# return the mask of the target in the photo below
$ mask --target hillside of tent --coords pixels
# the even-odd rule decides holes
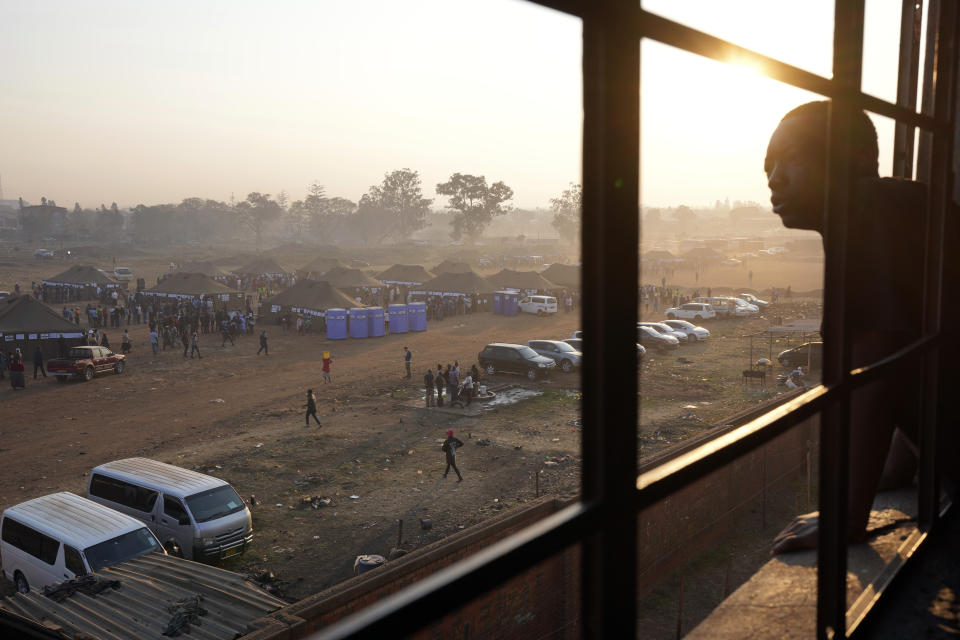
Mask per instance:
[[[222,278],[231,276],[228,272],[219,267],[211,261],[194,261],[181,264],[173,273],[191,273],[202,274],[212,278]]]
[[[235,290],[201,273],[174,273],[155,286],[146,290],[146,294],[162,294],[178,296],[198,296],[203,295],[212,296],[220,294],[236,294]]]
[[[269,257],[262,257],[240,267],[236,272],[252,276],[277,275],[284,275],[288,273],[277,261]]]
[[[83,330],[28,294],[3,298],[0,302],[0,345],[6,352],[20,348],[26,360],[30,360],[38,343],[45,358],[58,356],[60,335],[64,335],[64,343],[67,348],[82,343]]]
[[[99,269],[91,266],[80,265],[76,265],[71,267],[67,270],[53,277],[42,280],[43,284],[52,285],[85,286],[118,287],[119,283],[111,278],[105,273]]]
[[[445,273],[471,273],[473,270],[467,263],[454,261],[447,259],[442,262],[432,269],[432,273],[439,275]]]
[[[337,268],[345,269],[348,267],[337,258],[332,257],[319,256],[297,270],[298,274],[307,277],[309,273],[313,279],[317,279],[317,277]]]
[[[492,283],[471,271],[467,273],[454,273],[450,272],[441,274],[417,287],[417,291],[429,294],[452,293],[471,295],[476,293],[485,294],[491,294],[496,288]]]
[[[412,285],[421,284],[435,277],[435,274],[428,271],[421,265],[412,265],[396,264],[386,270],[377,274],[376,278],[380,281],[389,284],[397,284]]]
[[[383,283],[369,276],[359,269],[341,268],[336,268],[324,273],[323,280],[328,282],[333,286],[340,289],[366,287],[375,288],[383,288]]]
[[[538,290],[543,291],[556,289],[557,285],[543,277],[540,273],[529,271],[516,271],[508,269],[504,269],[493,276],[488,276],[486,279],[498,288],[505,288],[516,289],[525,291],[532,290]]]
[[[576,266],[555,263],[539,274],[549,281],[561,287],[572,289],[579,289],[581,280],[580,272],[580,268]]]

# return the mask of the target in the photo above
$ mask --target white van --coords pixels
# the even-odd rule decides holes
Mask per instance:
[[[0,555],[4,575],[14,583],[19,592],[26,593],[32,588],[37,590],[153,552],[165,553],[158,540],[142,522],[72,493],[61,492],[37,498],[6,509],[0,516]]]
[[[118,266],[114,268],[112,275],[115,280],[123,282],[127,282],[132,281],[133,277],[133,271],[128,267],[122,266]]]
[[[211,562],[241,554],[247,550],[253,539],[252,519],[249,509],[230,484],[218,478],[146,458],[129,458],[108,463],[92,469],[88,483],[87,495],[90,499],[127,514],[145,523],[156,535],[169,553],[198,561]]]
[[[527,313],[534,313],[541,316],[545,314],[557,313],[558,309],[557,298],[550,296],[535,295],[522,298],[518,305],[519,311]]]

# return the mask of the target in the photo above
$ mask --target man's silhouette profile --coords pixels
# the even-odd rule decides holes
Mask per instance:
[[[847,223],[850,241],[847,259],[851,266],[845,290],[853,368],[879,361],[921,336],[922,320],[923,262],[922,258],[926,189],[921,183],[878,176],[877,132],[867,115],[859,111],[853,127],[850,163],[857,184]],[[912,480],[919,412],[919,371],[915,363],[904,366],[917,374],[897,375],[870,384],[852,393],[850,415],[849,540],[863,540],[874,494],[881,485]],[[823,232],[826,195],[827,128],[829,101],[805,103],[785,115],[770,140],[764,165],[774,211],[787,227]],[[773,553],[817,546],[818,516],[815,512],[798,517],[775,538]],[[824,334],[826,348],[837,349],[840,345]]]

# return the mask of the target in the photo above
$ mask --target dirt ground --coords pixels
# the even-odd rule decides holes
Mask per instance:
[[[425,367],[457,361],[469,368],[485,343],[568,337],[579,327],[578,315],[503,317],[485,313],[432,322],[427,332],[363,340],[328,341],[321,336],[282,336],[278,327],[270,327],[270,356],[258,356],[254,335],[224,349],[218,336],[201,337],[202,360],[184,359],[179,349],[151,355],[145,325],[131,326],[134,348],[124,375],[104,375],[88,383],[57,384],[52,379],[29,381],[25,392],[0,385],[0,466],[0,509],[56,490],[84,492],[87,471],[97,464],[124,457],[147,456],[228,479],[244,498],[254,497],[255,544],[247,554],[223,566],[255,575],[267,569],[278,575],[278,592],[294,600],[350,578],[356,554],[387,554],[397,545],[398,519],[405,523],[401,548],[409,551],[533,499],[538,492],[574,496],[579,490],[579,377],[560,373],[532,385],[519,376],[498,375],[483,382],[490,385],[511,383],[543,394],[473,415],[423,409],[420,384]],[[713,334],[710,341],[663,357],[652,352],[643,366],[640,387],[643,410],[639,435],[642,456],[655,452],[778,393],[775,387],[743,387],[738,373],[749,364],[749,343],[742,336],[763,329],[770,321],[760,318],[748,321],[716,321],[706,324]],[[442,477],[444,461],[439,445],[449,427],[466,443],[457,458],[465,481]],[[786,318],[819,315],[819,302],[813,299],[792,299],[775,310]],[[321,428],[303,426],[304,392],[311,387],[318,391]],[[333,384],[322,385],[319,363],[324,350],[333,354]],[[402,379],[404,345],[413,350],[413,380]],[[318,497],[331,501],[315,509],[307,500]],[[434,523],[429,531],[421,530],[420,518]],[[786,343],[773,344],[774,356]]]

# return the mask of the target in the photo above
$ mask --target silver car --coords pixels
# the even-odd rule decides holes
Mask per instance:
[[[526,344],[538,354],[552,359],[560,366],[561,370],[567,373],[582,365],[582,353],[564,341],[548,340],[530,340]]]
[[[710,336],[710,331],[700,326],[696,326],[689,322],[684,320],[666,320],[662,323],[669,326],[676,331],[683,332],[686,336],[686,340],[691,343],[695,342],[708,340]]]
[[[676,330],[670,326],[662,322],[639,322],[637,326],[646,326],[664,335],[671,336],[682,342],[687,342],[687,335],[685,332]]]

